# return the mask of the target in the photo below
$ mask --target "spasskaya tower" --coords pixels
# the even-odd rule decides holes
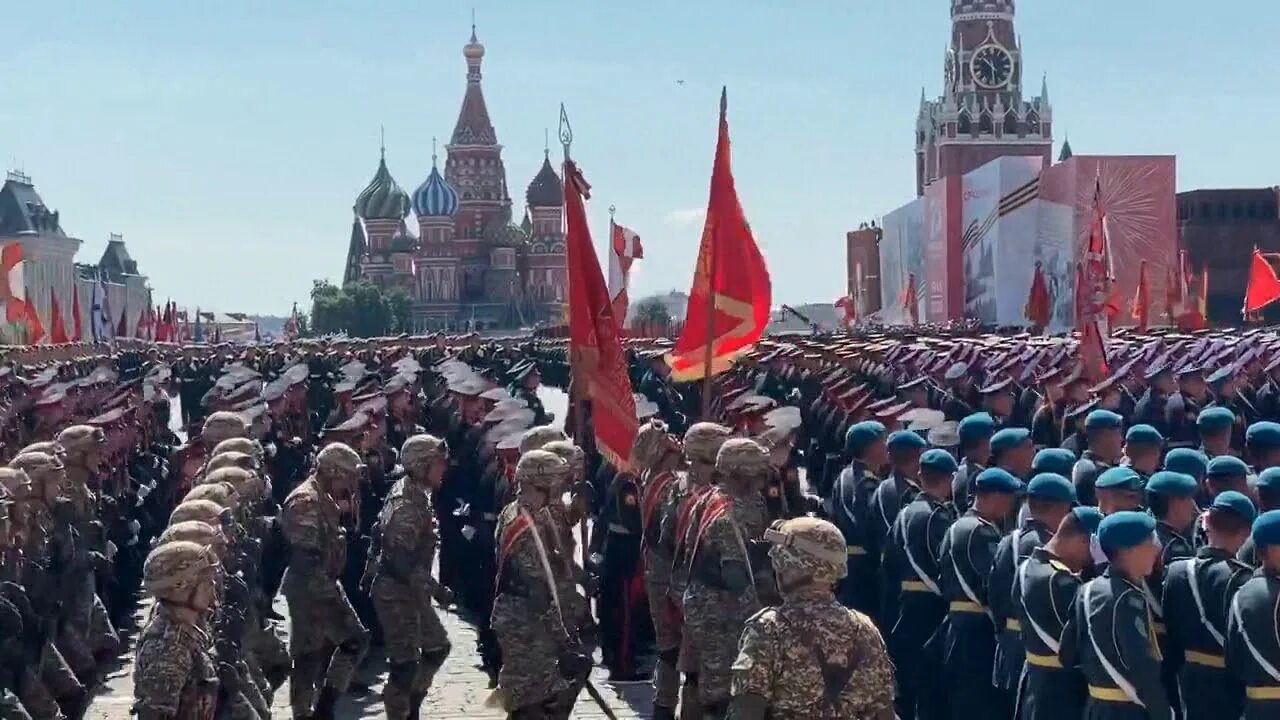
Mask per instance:
[[[1046,80],[1042,80],[1039,96],[1025,97],[1022,46],[1015,29],[1015,0],[951,0],[952,31],[950,44],[944,55],[944,95],[929,101],[922,90],[916,129],[916,160],[917,194],[922,196],[925,186],[939,177],[960,176],[1001,156],[1041,156],[1048,165],[1052,154],[1052,115]]]

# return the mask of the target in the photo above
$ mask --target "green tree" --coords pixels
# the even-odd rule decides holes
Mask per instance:
[[[635,324],[653,327],[663,327],[670,323],[671,316],[665,304],[658,297],[651,297],[640,300],[632,309],[633,320]]]
[[[311,332],[320,336],[337,333],[348,332],[351,325],[352,311],[351,299],[344,289],[334,285],[326,280],[315,280],[311,291],[312,307],[309,316]]]
[[[392,312],[390,304],[380,288],[370,282],[359,282],[342,288],[350,301],[350,318],[347,328],[348,335],[362,338],[382,336],[388,334],[392,326]]]
[[[387,334],[413,332],[412,301],[408,294],[401,288],[393,288],[384,294],[391,313],[391,322]]]

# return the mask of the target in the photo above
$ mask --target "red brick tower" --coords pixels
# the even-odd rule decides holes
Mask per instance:
[[[952,37],[944,59],[944,95],[930,102],[922,91],[916,129],[917,194],[922,196],[924,187],[939,177],[960,176],[1001,156],[1041,156],[1049,165],[1052,149],[1052,114],[1046,81],[1042,81],[1041,95],[1026,100],[1021,42],[1015,30],[1015,0],[951,0]]]

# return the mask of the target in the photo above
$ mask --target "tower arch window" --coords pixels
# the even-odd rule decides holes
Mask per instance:
[[[994,134],[994,125],[992,115],[988,112],[985,111],[980,114],[978,130],[980,134]]]
[[[958,124],[958,132],[961,134],[972,134],[972,122],[967,112],[963,112],[959,115]]]
[[[1036,112],[1032,111],[1027,115],[1027,134],[1039,134],[1041,130],[1040,118]]]
[[[1020,135],[1020,130],[1017,115],[1012,109],[1006,113],[1003,126],[1003,132],[1005,136]]]

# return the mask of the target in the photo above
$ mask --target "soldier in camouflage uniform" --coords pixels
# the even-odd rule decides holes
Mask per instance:
[[[491,622],[500,643],[504,661],[498,679],[499,692],[510,718],[567,718],[591,664],[590,658],[579,651],[578,639],[572,634],[572,619],[568,616],[554,567],[563,560],[555,555],[556,526],[545,511],[553,488],[567,480],[572,472],[567,463],[553,453],[534,449],[522,455],[516,469],[517,499],[505,507],[498,520],[497,538],[499,548],[497,590]]]
[[[698,657],[698,701],[706,718],[720,719],[726,713],[730,698],[730,669],[744,622],[761,608],[756,584],[760,573],[752,565],[752,548],[761,539],[767,526],[767,512],[761,490],[770,470],[769,453],[754,440],[734,438],[725,441],[718,452],[715,468],[722,481],[703,504],[691,525],[689,583],[684,595],[685,631]]]
[[[688,544],[694,514],[704,500],[709,497],[716,481],[716,458],[721,447],[731,434],[729,428],[715,423],[699,422],[690,427],[683,437],[683,452],[689,468],[678,481],[670,483],[670,490],[661,505],[661,529],[656,553],[670,569],[667,605],[680,634],[677,667],[685,676],[680,692],[680,704],[683,716],[696,718],[699,713],[699,664],[697,652],[684,628],[684,595],[689,579],[690,555]]]
[[[220,566],[212,548],[188,541],[178,540],[158,546],[148,557],[144,567],[144,587],[158,600],[152,614],[139,636],[134,675],[135,714],[141,720],[212,720],[218,682],[210,638],[203,628],[202,616],[214,605],[220,574]]]
[[[765,536],[772,546],[768,552],[783,602],[780,607],[763,609],[747,621],[732,670],[732,701],[729,715],[736,720],[806,720],[813,718],[860,720],[893,720],[894,674],[881,635],[868,616],[838,604],[832,588],[847,573],[845,540],[835,525],[820,519],[802,517],[778,523]]]
[[[370,554],[372,578],[371,595],[379,620],[383,627],[389,674],[383,693],[384,709],[389,720],[416,719],[434,677],[452,648],[447,634],[431,603],[433,599],[445,608],[452,602],[452,593],[431,576],[437,545],[436,527],[429,494],[440,487],[449,462],[448,449],[444,441],[429,435],[414,435],[404,442],[400,455],[405,474],[391,489],[380,513]]]
[[[654,720],[673,720],[679,691],[679,675],[677,664],[680,642],[680,627],[668,597],[672,556],[661,551],[662,508],[676,481],[675,470],[682,461],[680,444],[668,432],[668,426],[660,420],[651,420],[639,429],[631,450],[631,459],[641,478],[642,489],[640,502],[645,586],[649,609],[655,632],[655,647],[657,658],[654,670]]]
[[[576,588],[580,585],[589,592],[594,589],[588,579],[584,568],[579,567],[575,562],[576,541],[573,534],[574,527],[581,523],[591,505],[591,486],[583,480],[586,468],[586,458],[582,449],[568,440],[557,440],[544,445],[542,449],[557,455],[569,465],[572,474],[559,486],[552,489],[552,500],[545,509],[555,522],[557,528],[556,551],[563,561],[563,566],[556,569],[564,589],[564,596],[567,600],[566,610],[578,629],[579,636],[585,639],[595,636],[596,630],[589,603],[584,595],[577,592]],[[571,494],[570,504],[566,505],[561,499],[567,489]]]
[[[29,720],[30,716],[17,695],[22,669],[26,664],[28,649],[24,641],[28,633],[24,625],[23,614],[17,605],[4,596],[10,589],[11,582],[5,582],[0,590],[0,717],[16,720]],[[10,566],[14,552],[15,526],[10,520],[22,511],[8,487],[13,480],[0,481],[0,574],[7,578],[12,570]],[[4,468],[1,472],[16,476],[16,471]]]
[[[295,720],[303,718],[331,719],[338,699],[345,692],[369,644],[368,633],[356,615],[339,580],[345,564],[346,532],[341,523],[341,515],[353,509],[363,467],[359,454],[343,443],[332,443],[317,455],[314,473],[289,494],[282,509],[282,526],[289,545],[289,565],[281,586],[289,607],[292,666],[290,698]]]

